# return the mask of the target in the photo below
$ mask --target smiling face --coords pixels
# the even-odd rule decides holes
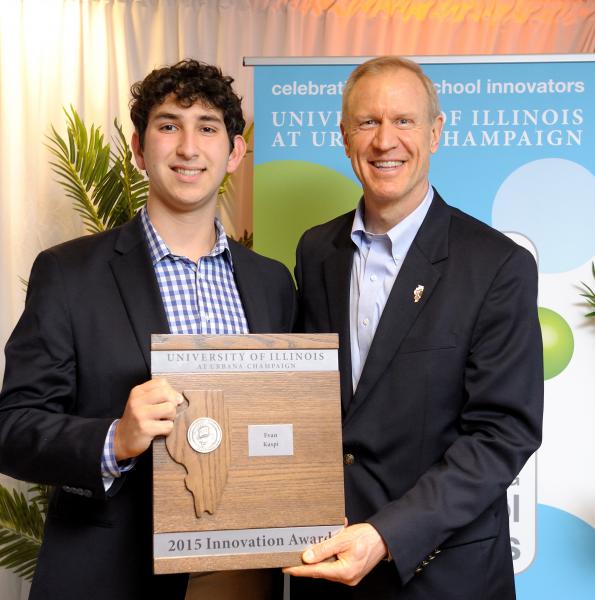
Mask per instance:
[[[424,86],[416,74],[405,68],[394,69],[390,68],[378,73],[364,75],[354,85],[348,100],[341,127],[347,156],[351,159],[352,166],[363,187],[367,219],[376,213],[393,212],[397,222],[414,210],[422,201],[427,191],[430,155],[437,150],[443,123],[443,116],[431,117],[427,94]]]
[[[219,187],[225,175],[236,170],[245,152],[245,142],[240,135],[234,137],[232,151],[221,110],[210,107],[198,101],[188,107],[179,106],[174,95],[170,94],[150,111],[142,149],[137,131],[132,136],[132,146],[138,166],[147,172],[149,179],[148,209],[175,214],[209,211],[214,214]]]

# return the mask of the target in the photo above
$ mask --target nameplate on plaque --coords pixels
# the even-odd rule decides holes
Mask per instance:
[[[293,424],[271,424],[269,425],[248,425],[249,456],[293,456]]]

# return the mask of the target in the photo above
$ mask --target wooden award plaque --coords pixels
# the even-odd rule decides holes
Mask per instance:
[[[152,373],[166,378],[185,398],[174,423],[174,431],[166,438],[157,438],[153,444],[153,496],[154,570],[157,574],[276,567],[301,564],[301,554],[307,546],[338,533],[344,527],[344,502],[337,334],[252,334],[244,335],[152,335]]]

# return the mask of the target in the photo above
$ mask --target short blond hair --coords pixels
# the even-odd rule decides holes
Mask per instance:
[[[417,76],[423,85],[426,91],[428,102],[429,116],[432,121],[439,116],[441,112],[437,93],[433,83],[416,62],[402,57],[389,55],[375,58],[367,61],[361,64],[352,71],[343,89],[342,108],[342,121],[346,119],[348,103],[355,84],[362,78],[367,75],[376,75],[384,73],[388,71],[396,71],[401,69],[405,69],[410,71]]]

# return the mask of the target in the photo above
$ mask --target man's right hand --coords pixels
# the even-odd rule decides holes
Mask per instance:
[[[145,451],[156,436],[167,436],[173,429],[173,422],[176,416],[176,407],[184,401],[183,396],[172,388],[164,378],[156,378],[134,387],[131,391],[123,414],[116,426],[114,441],[114,452],[117,462],[136,457]]]

